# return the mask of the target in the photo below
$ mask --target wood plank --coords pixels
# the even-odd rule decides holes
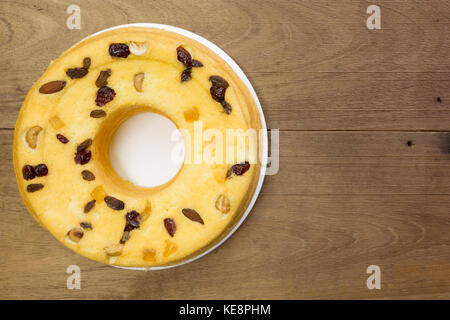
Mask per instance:
[[[6,115],[0,119],[0,128],[13,128],[18,111],[27,91],[53,58],[88,34],[110,25],[130,22],[130,18],[173,24],[198,32],[228,51],[244,67],[260,96],[270,127],[288,130],[446,130],[450,130],[447,92],[450,70],[450,63],[446,58],[450,52],[450,33],[440,31],[448,27],[450,10],[448,2],[435,0],[419,11],[412,2],[394,1],[383,7],[383,30],[369,31],[364,25],[366,2],[354,0],[333,5],[325,1],[282,1],[275,7],[267,2],[259,2],[257,7],[251,3],[231,2],[222,6],[223,10],[211,10],[216,4],[199,2],[190,2],[184,5],[170,1],[165,5],[152,7],[150,11],[141,4],[99,2],[98,7],[109,8],[108,18],[98,15],[94,6],[85,1],[80,2],[85,23],[81,30],[68,30],[65,26],[64,4],[52,4],[34,1],[3,2],[1,12],[3,33],[0,39],[1,71],[4,79],[0,85],[0,94],[5,98],[0,105],[0,111]],[[377,79],[405,79],[404,83],[379,83]],[[227,28],[217,27],[234,19],[242,21]],[[435,103],[436,96],[442,96],[444,102],[441,106]],[[190,19],[191,16],[206,17],[206,21],[201,19]],[[200,32],[205,23],[209,29],[204,33]]]
[[[428,298],[447,296],[450,283],[450,265],[448,221],[449,196],[402,195],[366,196],[329,196],[267,195],[260,198],[251,214],[235,235],[217,250],[196,262],[178,268],[152,272],[141,272],[117,269],[92,262],[73,253],[58,243],[32,219],[23,207],[11,210],[5,223],[0,224],[1,286],[0,298],[88,298],[181,299],[185,298],[202,299],[261,299],[268,298],[287,299],[310,298],[405,298],[417,296]],[[366,286],[366,269],[371,263],[380,266],[382,273],[382,290],[368,290]],[[79,265],[82,271],[81,290],[67,290],[65,269],[72,264]]]
[[[450,133],[433,132],[315,132],[281,131],[280,136],[280,172],[276,175],[266,177],[266,182],[262,190],[262,194],[295,194],[308,195],[333,194],[450,194]],[[0,130],[0,137],[3,143],[0,147],[4,150],[1,157],[5,158],[0,166],[5,194],[0,190],[0,196],[15,198],[15,192],[10,196],[10,186],[15,184],[11,162],[12,138],[13,130]],[[408,140],[412,145],[408,147]]]
[[[99,1],[77,0],[82,12],[82,30],[68,30],[65,25],[67,3],[47,0],[0,1],[0,97],[0,212],[4,215],[0,227],[0,298],[109,299],[290,299],[311,298],[450,299],[450,242],[448,209],[450,204],[450,98],[448,91],[450,76],[450,2],[446,0],[372,0],[280,0],[275,4],[271,1],[233,0]],[[178,26],[200,34],[224,49],[242,66],[260,97],[269,127],[280,129],[280,171],[276,176],[267,176],[260,196],[248,219],[228,241],[208,256],[182,267],[154,272],[140,272],[117,269],[90,261],[68,250],[36,223],[23,206],[15,182],[11,154],[14,123],[21,104],[31,85],[44,71],[50,61],[85,36],[110,26],[132,22],[155,22]],[[382,9],[382,30],[368,30],[365,25],[366,7],[377,3]],[[80,265],[82,272],[82,290],[67,290],[65,269],[72,264]],[[380,265],[382,274],[382,290],[368,290],[366,269],[369,264]]]
[[[395,80],[395,76],[389,75],[392,80],[366,80],[371,76],[363,73],[364,80],[358,79],[356,74],[345,74],[337,73],[331,74],[297,73],[254,73],[249,75],[261,102],[269,128],[277,128],[283,130],[437,130],[450,131],[450,96],[447,91],[450,84],[450,73],[447,81],[437,77],[438,80],[414,80],[414,75],[405,77],[413,80]],[[2,82],[0,90],[3,100],[0,104],[0,112],[5,115],[0,120],[0,126],[13,129],[19,109],[26,94],[26,88],[18,85],[23,79],[16,78],[16,80]],[[422,74],[416,74],[418,79],[423,78]],[[437,101],[437,96],[441,98],[440,102]]]

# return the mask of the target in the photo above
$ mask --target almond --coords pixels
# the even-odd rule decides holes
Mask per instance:
[[[60,91],[65,87],[66,83],[66,81],[56,80],[57,81],[53,81],[46,83],[39,88],[39,92],[43,94],[52,94]]]
[[[42,129],[42,127],[38,126],[33,126],[33,127],[29,129],[26,133],[26,134],[25,138],[30,148],[35,149],[37,146],[38,136]]]
[[[183,215],[192,221],[197,222],[201,224],[204,224],[204,222],[200,215],[199,216],[198,212],[193,209],[187,208],[183,208],[182,211]]]

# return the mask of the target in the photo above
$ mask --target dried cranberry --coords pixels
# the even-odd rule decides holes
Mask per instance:
[[[211,86],[210,91],[212,98],[218,102],[220,102],[224,100],[225,98],[225,93],[226,89],[225,87],[213,86],[215,85]]]
[[[56,136],[59,141],[64,144],[68,143],[69,141],[66,137],[60,134],[57,134]]]
[[[97,92],[95,102],[97,106],[103,106],[113,100],[116,94],[114,90],[111,88],[107,86],[102,86],[104,87],[99,88]]]
[[[124,232],[125,231],[130,231],[136,228],[139,228],[141,220],[141,216],[140,215],[137,211],[134,210],[129,212],[126,215],[126,224]]]
[[[187,68],[182,72],[181,77],[181,82],[184,82],[189,80],[193,77],[191,77],[192,68],[190,67],[188,68]]]
[[[46,165],[44,164],[39,164],[33,168],[36,173],[37,178],[38,177],[42,177],[47,175],[48,173],[48,169]]]
[[[166,218],[165,220],[164,218],[164,225],[167,231],[171,237],[173,237],[176,231],[176,225],[174,220],[170,218]]]
[[[230,169],[227,174],[227,177],[230,177],[234,172],[234,174],[239,176],[242,175],[249,170],[250,166],[249,162],[247,161],[245,161],[245,162],[233,165]]]
[[[190,53],[185,49],[181,46],[180,46],[178,47],[177,48],[177,58],[186,68],[192,67],[192,62]]]
[[[224,88],[228,88],[229,85],[227,81],[221,77],[216,75],[212,75],[214,76],[210,76],[209,79],[212,83],[213,86],[224,87]]]
[[[25,165],[22,170],[24,180],[30,180],[35,178],[36,177],[36,173],[33,167],[34,166],[29,165]]]
[[[113,57],[127,58],[127,57],[130,53],[130,51],[128,45],[123,43],[114,43],[109,46],[109,54]]]
[[[86,149],[75,153],[75,159],[74,157],[75,163],[83,165],[89,162],[91,158],[91,151]]]

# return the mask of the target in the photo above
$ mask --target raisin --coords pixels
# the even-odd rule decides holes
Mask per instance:
[[[224,100],[222,101],[220,101],[221,106],[222,104],[223,109],[226,114],[231,114],[232,110],[232,108],[230,104]]]
[[[141,217],[139,213],[136,211],[135,210],[128,212],[126,215],[126,224],[125,231],[130,231],[136,228],[139,228],[141,221]]]
[[[202,67],[203,67],[203,66],[202,62],[199,61],[195,59],[192,59],[192,67],[197,67],[195,68]]]
[[[181,46],[180,46],[176,48],[177,52],[177,58],[186,68],[192,67],[192,62],[190,53],[185,49]]]
[[[87,57],[83,59],[83,68],[88,69],[90,68],[91,63],[91,59],[88,57]]]
[[[95,118],[101,118],[106,116],[106,112],[103,110],[98,109],[91,111],[90,116],[90,117]]]
[[[88,213],[89,212],[94,208],[96,201],[97,200],[92,200],[88,202],[87,202],[85,206],[84,207],[84,213]]]
[[[81,222],[80,225],[83,229],[88,229],[92,230],[93,229],[91,223],[87,222]]]
[[[44,186],[45,185],[38,183],[40,184],[29,184],[27,187],[27,191],[31,193],[31,192],[35,192],[42,189]]]
[[[77,148],[77,152],[80,152],[86,149],[92,145],[92,139],[88,138],[90,139],[87,139],[80,144],[79,144]]]
[[[57,134],[56,136],[59,141],[64,144],[67,144],[69,141],[66,137],[61,134]]]
[[[29,165],[25,165],[22,170],[24,180],[31,180],[35,178],[36,177],[36,173],[33,167],[34,166]]]
[[[209,79],[212,83],[213,86],[216,86],[221,87],[228,88],[229,85],[227,81],[221,77],[220,76],[212,75],[214,76],[210,76]]]
[[[77,79],[82,78],[87,75],[88,71],[88,69],[86,68],[69,68],[66,72],[67,75],[72,79]]]
[[[124,232],[120,240],[120,244],[124,244],[125,242],[129,240],[130,236],[130,231],[124,231]]]
[[[91,171],[87,170],[83,170],[81,173],[82,178],[87,181],[91,181],[95,180],[95,176]]]
[[[111,75],[111,69],[106,69],[108,70],[101,71],[95,83],[98,88],[100,88],[107,85],[107,80]]]
[[[182,211],[183,215],[192,221],[197,222],[201,224],[204,224],[204,222],[200,215],[199,216],[198,212],[193,209],[187,208],[183,208]]]
[[[239,176],[242,175],[249,170],[250,166],[249,162],[247,161],[245,161],[245,162],[233,165],[229,170],[227,174],[227,178],[231,176],[234,172],[234,174]]]
[[[37,178],[38,177],[42,177],[47,175],[48,173],[48,169],[46,165],[44,164],[39,164],[33,168],[36,173]]]
[[[58,80],[57,81],[53,81],[46,83],[39,88],[39,92],[43,94],[52,94],[60,91],[65,87],[66,83],[66,81],[62,81]]]
[[[91,151],[89,150],[85,150],[75,153],[75,159],[74,157],[75,163],[83,165],[88,163],[90,161],[91,157]]]
[[[125,206],[124,202],[120,200],[110,196],[106,196],[104,199],[104,200],[108,207],[109,207],[114,210],[123,210]]]
[[[164,225],[167,231],[171,237],[173,237],[176,231],[176,225],[174,220],[170,218],[166,218],[165,220],[164,218]]]
[[[127,57],[130,53],[130,51],[128,45],[124,43],[114,43],[109,46],[109,53],[112,57],[127,58]]]
[[[108,103],[113,100],[116,94],[114,90],[111,88],[107,86],[102,86],[104,87],[99,88],[97,92],[95,101],[96,105],[101,107],[102,106],[106,105]]]
[[[212,85],[214,86],[211,86],[210,91],[212,97],[215,101],[220,102],[224,100],[225,98],[225,94],[226,88],[224,87],[216,86]]]
[[[188,67],[190,68],[187,68],[182,72],[181,77],[181,82],[184,82],[189,80],[193,77],[191,76],[192,68],[193,67]]]

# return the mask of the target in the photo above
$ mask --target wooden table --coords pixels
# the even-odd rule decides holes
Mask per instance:
[[[450,2],[446,0],[339,1],[311,0],[246,1],[242,0],[162,1],[58,1],[2,0],[0,4],[0,53],[1,57],[0,106],[0,202],[2,218],[0,225],[0,298],[114,298],[155,299],[198,298],[204,299],[395,298],[450,298]],[[20,199],[13,172],[11,152],[15,119],[27,91],[44,71],[50,61],[83,37],[107,27],[132,22],[153,22],[178,26],[200,34],[228,52],[244,69],[260,98],[269,128],[280,128],[280,172],[267,177],[260,196],[251,214],[238,231],[219,249],[196,262],[174,269],[152,272],[121,270],[90,261],[67,250],[31,218]],[[80,265],[82,278],[81,290],[68,290],[66,268],[71,264]],[[81,30],[68,30],[66,8],[73,2],[81,7]],[[367,7],[377,3],[381,8],[381,31],[366,28]],[[366,267],[377,264],[381,269],[381,290],[368,290]]]

